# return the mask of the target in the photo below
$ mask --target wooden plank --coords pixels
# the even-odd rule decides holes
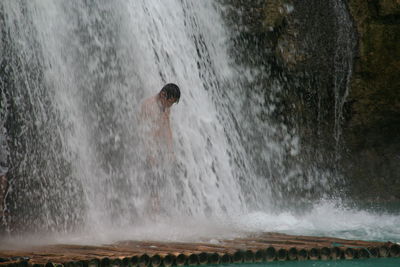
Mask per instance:
[[[220,240],[215,244],[200,242],[196,243],[176,242],[136,241],[121,241],[113,244],[97,246],[59,244],[43,246],[39,246],[10,250],[0,250],[0,266],[5,266],[14,263],[45,264],[49,262],[56,264],[65,264],[80,261],[88,264],[90,260],[97,259],[97,266],[102,259],[102,266],[125,266],[128,261],[139,262],[141,267],[151,266],[156,267],[163,265],[168,266],[183,264],[195,265],[199,264],[225,262],[244,262],[282,260],[291,260],[351,258],[400,256],[400,245],[388,242],[373,242],[325,237],[297,236],[275,233],[262,233],[257,235],[252,234],[246,237],[229,240]]]

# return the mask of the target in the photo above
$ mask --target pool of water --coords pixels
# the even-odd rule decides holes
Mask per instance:
[[[270,267],[282,267],[280,266],[287,267],[354,267],[358,266],[367,267],[396,267],[400,266],[400,258],[381,258],[379,259],[374,259],[352,260],[326,261],[297,261],[289,262],[291,261],[283,262],[276,262],[253,264],[239,264],[217,265],[209,265],[209,267],[220,267],[224,266],[229,267],[259,267],[263,266]]]

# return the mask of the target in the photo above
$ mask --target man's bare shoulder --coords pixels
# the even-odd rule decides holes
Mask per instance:
[[[142,100],[140,106],[141,104],[141,109],[142,109],[150,105],[152,105],[150,104],[154,101],[153,98],[155,97],[151,96],[153,97],[144,98],[146,99]]]
[[[152,97],[147,98],[142,101],[141,108],[141,114],[146,116],[151,115],[148,113],[153,113],[156,105],[156,100],[157,102],[156,96],[152,96]]]
[[[157,98],[157,95],[156,95],[149,97],[143,100],[143,104],[146,104],[155,103]]]
[[[143,100],[142,105],[142,107],[146,107],[153,106],[155,105],[157,100],[157,96],[153,96],[149,97]]]

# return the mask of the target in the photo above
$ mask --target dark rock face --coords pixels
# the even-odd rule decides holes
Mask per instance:
[[[359,36],[359,49],[352,81],[350,94],[348,100],[350,104],[349,117],[345,130],[346,143],[349,151],[346,167],[351,179],[352,189],[356,195],[362,198],[378,198],[382,200],[400,199],[400,75],[400,2],[395,0],[368,1],[356,0],[349,0],[350,10],[356,24]]]
[[[248,1],[243,5],[240,1],[228,0],[232,6],[228,20],[238,34],[235,36],[233,53],[238,63],[249,68],[257,69],[260,73],[249,87],[252,91],[263,90],[266,105],[265,110],[272,106],[276,108],[265,117],[273,123],[287,127],[293,135],[301,136],[300,153],[296,155],[288,154],[285,160],[287,171],[293,170],[293,166],[301,166],[302,171],[291,181],[284,181],[266,176],[273,185],[275,192],[279,192],[284,202],[292,198],[292,204],[300,197],[315,199],[324,195],[337,195],[335,188],[341,188],[343,183],[339,161],[342,151],[342,127],[344,120],[344,109],[352,63],[355,46],[354,29],[344,3],[338,0],[322,1],[315,0],[293,1],[286,0],[256,1]],[[241,19],[253,15],[257,19]],[[278,84],[279,90],[272,89]]]
[[[327,172],[335,188],[346,188],[344,193],[354,199],[394,200],[400,198],[400,48],[400,2],[395,0],[367,1],[363,0],[299,1],[282,0],[246,1],[224,0],[240,11],[231,13],[230,17],[238,17],[236,21],[238,36],[235,40],[237,52],[237,62],[251,67],[263,66],[265,77],[260,77],[256,83],[263,83],[265,89],[272,84],[271,79],[282,83],[282,90],[274,96],[274,100],[269,99],[271,92],[264,89],[266,102],[278,106],[272,115],[276,123],[283,123],[296,132],[301,138],[301,156],[297,157],[305,169],[316,168]],[[293,196],[287,189],[278,187],[279,190]],[[316,188],[307,191],[315,195]]]

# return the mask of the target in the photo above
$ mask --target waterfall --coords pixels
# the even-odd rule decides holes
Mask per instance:
[[[337,32],[336,33],[336,49],[334,59],[334,69],[335,73],[334,78],[334,95],[335,99],[334,116],[334,129],[335,151],[335,159],[337,165],[342,151],[342,126],[344,119],[344,106],[349,93],[350,83],[353,69],[353,56],[355,48],[356,39],[354,35],[353,27],[351,19],[346,9],[347,9],[346,5],[343,1],[335,0],[332,3],[334,12],[336,19]]]
[[[317,198],[321,195],[314,189],[331,190],[330,179],[338,179],[325,169],[331,169],[330,155],[320,155],[318,144],[308,150],[300,133],[312,131],[314,111],[284,119],[285,104],[293,111],[298,89],[315,101],[317,134],[308,136],[313,144],[326,141],[318,139],[327,125],[322,123],[322,117],[333,114],[336,161],[340,153],[341,125],[352,65],[353,35],[343,1],[331,0],[328,8],[317,1],[323,12],[312,15],[308,3],[298,2],[290,9],[295,15],[291,25],[299,28],[293,45],[298,45],[300,61],[306,53],[310,55],[307,67],[312,71],[295,80],[293,69],[286,73],[257,54],[260,50],[271,58],[271,53],[261,41],[254,57],[247,39],[235,44],[244,26],[231,27],[226,20],[228,1],[168,0],[80,0],[75,1],[39,0],[5,0],[0,2],[0,175],[7,172],[8,186],[0,229],[4,226],[9,232],[39,233],[42,241],[44,232],[66,236],[78,236],[73,241],[82,241],[84,235],[104,241],[132,238],[142,239],[197,240],[202,237],[225,238],[247,231],[276,231],[300,234],[324,234],[348,238],[383,239],[389,236],[399,237],[397,216],[344,208],[332,201],[313,202],[310,208],[301,197],[302,189]],[[151,171],[145,166],[146,150],[143,140],[141,124],[137,117],[143,100],[156,94],[169,81],[178,84],[181,89],[181,101],[172,107],[171,120],[174,142],[174,161],[156,166]],[[334,90],[333,111],[325,109],[323,102],[328,96],[324,92]],[[283,210],[277,203],[286,199],[298,206]],[[154,199],[150,192],[155,188],[158,200],[156,212],[150,204]],[[299,117],[305,121],[303,131],[297,129]],[[319,20],[322,13],[331,15],[319,25]],[[328,32],[333,22],[337,30],[333,35]],[[240,60],[234,56],[245,50]],[[310,93],[314,86],[323,90]],[[324,164],[324,171],[315,162]],[[248,65],[242,63],[247,56]]]
[[[101,228],[125,226],[153,219],[148,213],[149,195],[147,185],[149,178],[142,164],[144,155],[138,136],[141,126],[135,118],[143,100],[157,93],[166,82],[174,82],[180,86],[182,93],[181,101],[172,108],[171,122],[173,131],[176,163],[159,170],[165,175],[155,181],[159,187],[160,207],[165,217],[223,218],[243,214],[268,202],[268,184],[265,179],[256,175],[253,164],[246,155],[240,122],[242,104],[240,74],[229,57],[226,44],[229,34],[220,15],[218,4],[211,1],[167,1],[42,1],[2,1],[2,38],[4,47],[3,70],[4,97],[8,104],[1,112],[10,118],[6,124],[10,128],[12,168],[8,201],[12,215],[8,223],[8,228],[22,228],[29,231],[44,230],[67,232],[82,227]],[[22,220],[30,221],[29,226],[19,225]]]

